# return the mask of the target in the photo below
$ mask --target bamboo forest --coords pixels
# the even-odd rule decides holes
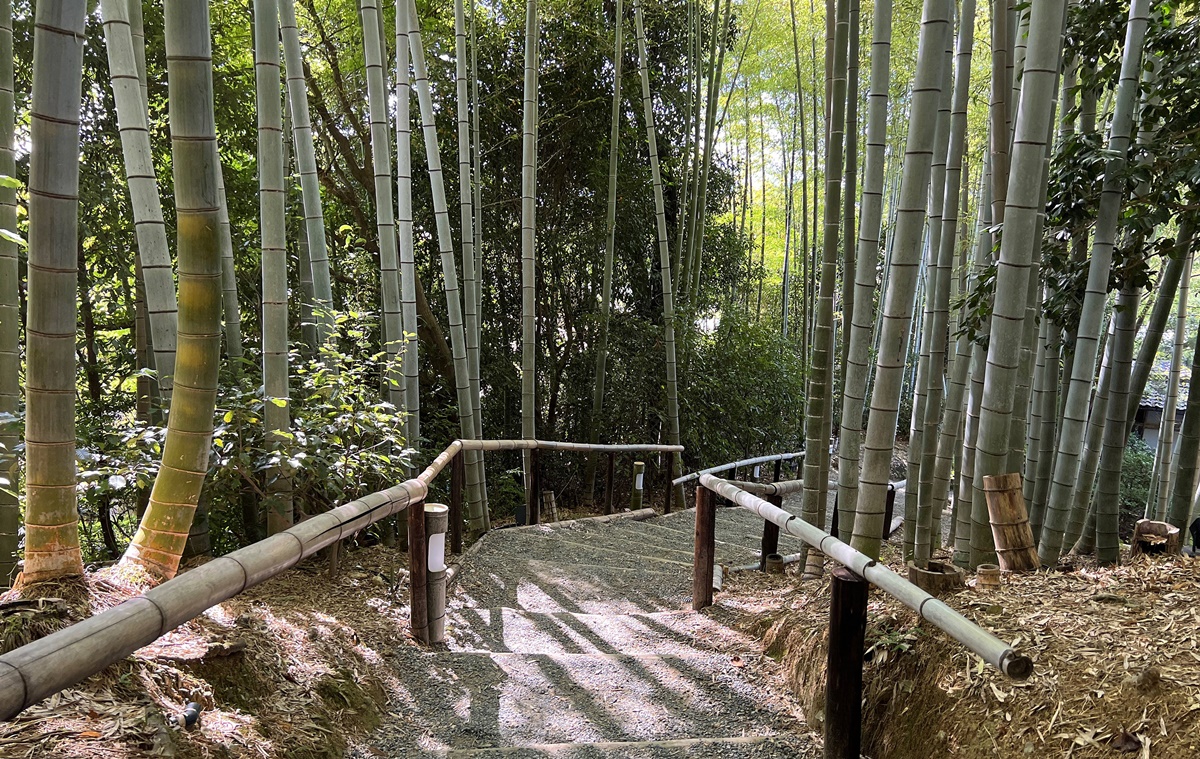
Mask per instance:
[[[1191,296],[1200,219],[1200,2],[1185,0],[0,0],[0,757],[605,759],[1049,757],[1179,759],[1200,755],[1200,299]]]

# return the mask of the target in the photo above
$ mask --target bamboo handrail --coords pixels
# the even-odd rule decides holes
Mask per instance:
[[[751,458],[719,465],[681,476],[672,481],[673,486],[687,483],[699,479],[703,476],[739,467],[775,461],[786,461],[804,457],[803,451],[788,453],[774,454]]]
[[[757,483],[722,479],[720,480],[752,494],[761,496],[772,495],[786,495],[803,491],[803,480],[791,480],[774,483]]]
[[[703,474],[699,477],[701,485],[768,521],[778,525],[780,529],[802,540],[851,570],[905,605],[1008,676],[1023,681],[1033,673],[1032,659],[1018,653],[1009,645],[964,617],[944,603],[906,580],[888,568],[820,529],[750,493],[709,474]]]
[[[594,444],[526,439],[480,440],[466,440],[460,439],[452,442],[417,478],[428,484],[445,468],[460,450],[500,451],[515,450],[549,450],[575,452],[621,452],[632,453],[655,452],[684,452],[683,445],[654,444]]]
[[[10,720],[27,707],[102,670],[219,603],[290,568],[317,551],[376,522],[405,510],[410,504],[422,502],[428,493],[425,481],[411,480],[369,495],[309,519],[289,529],[190,570],[108,610],[0,656],[0,720]]]

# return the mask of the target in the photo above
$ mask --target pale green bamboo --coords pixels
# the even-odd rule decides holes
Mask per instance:
[[[1048,327],[1044,351],[1044,365],[1042,369],[1042,396],[1036,400],[1040,402],[1039,417],[1039,446],[1032,497],[1028,499],[1030,524],[1033,536],[1040,536],[1053,469],[1053,457],[1056,438],[1059,382],[1059,370],[1062,330],[1043,316],[1043,321]]]
[[[833,307],[839,251],[839,232],[842,210],[840,194],[844,164],[844,155],[849,29],[849,0],[838,0],[834,47],[834,66],[832,74],[832,108],[826,155],[824,199],[824,230],[821,265],[810,366],[811,372],[805,395],[805,413],[806,449],[802,514],[805,521],[823,529],[827,505],[824,493],[828,483],[830,466],[829,439],[824,430],[826,422],[832,416],[832,384],[826,380],[834,362]],[[820,551],[803,548],[806,557],[804,573],[805,578],[819,577],[823,570]]]
[[[58,3],[37,3],[35,12],[33,78],[30,125],[28,299],[25,444],[26,448],[25,583],[82,573],[76,504],[75,371],[77,228],[79,164],[78,157],[85,0],[66,0]]]
[[[1003,222],[1009,177],[1011,138],[1009,126],[1014,105],[1010,101],[1012,96],[1010,80],[1007,73],[1009,65],[1007,40],[1009,36],[1008,28],[1010,21],[1007,7],[1010,0],[992,0],[991,18],[991,70],[988,131],[992,169],[992,223],[998,225]]]
[[[449,325],[461,432],[464,439],[479,439],[474,424],[462,315],[462,305],[447,203],[436,130],[436,124],[419,21],[413,0],[408,0],[408,40],[413,63],[415,88],[417,92],[436,223],[436,235],[441,259]],[[468,451],[466,455],[466,486],[468,506],[467,513],[472,533],[478,535],[490,529],[490,516],[484,506],[481,490],[482,476],[481,456],[478,451]]]
[[[536,127],[538,102],[536,84],[537,48],[539,41],[537,1],[527,0],[526,5],[523,94],[521,205],[521,425],[523,439],[536,438],[537,407],[536,402],[536,179]],[[523,454],[524,481],[527,492],[533,487],[532,454],[526,450]]]
[[[874,11],[864,170],[857,255],[854,278],[856,290],[849,333],[840,423],[838,487],[840,516],[839,526],[853,534],[858,507],[858,486],[864,410],[872,335],[876,323],[874,302],[882,216],[887,140],[887,119],[893,6],[891,0],[876,0]]]
[[[1196,485],[1198,462],[1197,458],[1200,453],[1200,403],[1189,402],[1180,431],[1171,498],[1167,513],[1167,521],[1182,530],[1186,529],[1193,507],[1193,502]],[[1188,400],[1200,398],[1200,362],[1196,361],[1200,353],[1200,332],[1198,332],[1193,353],[1192,369],[1188,390]]]
[[[1120,178],[1125,166],[1141,68],[1142,45],[1148,20],[1148,0],[1135,0],[1131,3],[1126,32],[1125,48],[1118,87],[1117,107],[1110,126],[1109,144],[1110,156],[1105,171],[1106,181],[1103,185],[1089,267],[1088,280],[1079,319],[1069,386],[1064,404],[1053,475],[1039,548],[1042,565],[1055,566],[1063,547],[1063,539],[1070,516],[1068,508],[1074,501],[1073,492],[1080,487],[1092,487],[1076,476],[1082,473],[1078,458],[1084,443],[1088,401],[1096,371],[1097,349],[1106,304],[1114,243],[1122,196],[1123,182]]]
[[[221,162],[219,153],[217,157],[220,238],[222,273],[222,292],[226,354],[237,363],[244,355],[241,326],[240,304],[238,299],[237,282],[229,216]]]
[[[301,189],[315,297],[315,315],[319,342],[323,344],[334,334],[333,300],[328,251],[320,186],[317,172],[314,141],[302,52],[295,10],[295,0],[278,0],[281,33],[289,101],[291,110],[294,148]]]
[[[610,125],[608,191],[604,261],[601,296],[601,316],[600,329],[596,352],[596,363],[592,410],[589,432],[589,443],[598,445],[600,437],[600,419],[603,412],[611,309],[613,269],[616,229],[617,185],[620,128],[622,71],[623,65],[623,0],[616,0],[613,62],[614,72],[614,83]],[[593,454],[588,457],[584,480],[585,484],[583,498],[585,504],[592,504],[594,497],[597,457]]]
[[[661,173],[658,156],[656,132],[648,69],[648,58],[641,10],[638,0],[633,0],[633,5],[644,115],[654,191],[661,280],[663,295],[664,343],[666,376],[667,436],[669,445],[679,445],[681,437],[676,369],[675,320],[669,247]],[[672,457],[671,476],[674,480],[682,474],[682,458],[676,451]],[[683,503],[683,486],[678,484],[669,497],[677,504]]]
[[[474,165],[473,209],[474,215],[473,231],[478,285],[476,289],[477,300],[476,311],[479,316],[479,326],[483,319],[483,261],[482,238],[483,212],[482,189],[483,183],[482,165],[481,130],[480,126],[482,105],[479,92],[478,57],[479,42],[476,27],[477,2],[471,0],[470,30],[471,40],[471,52],[472,150]],[[481,327],[477,327],[476,342],[481,343]],[[486,482],[484,482],[484,497],[486,501]],[[482,433],[482,426],[480,417],[480,429]]]
[[[1031,29],[1020,100],[1018,105],[1008,187],[988,351],[985,386],[981,409],[974,475],[976,490],[973,501],[972,567],[991,559],[990,525],[983,493],[983,477],[1004,473],[1009,455],[1009,436],[1015,391],[1016,373],[1020,360],[1034,246],[1040,248],[1040,239],[1035,239],[1038,215],[1044,191],[1043,168],[1047,143],[1052,127],[1058,65],[1063,45],[1062,24],[1065,0],[1047,0],[1032,7]]]
[[[935,364],[934,351],[937,339],[940,293],[946,287],[945,301],[948,305],[949,262],[943,265],[941,254],[942,220],[945,204],[947,163],[953,101],[954,41],[952,34],[946,34],[939,108],[931,170],[926,247],[926,298],[920,336],[921,347],[910,428],[909,462],[908,477],[917,496],[915,509],[905,508],[904,554],[920,561],[928,561],[931,544],[932,510],[932,458],[927,458],[927,453],[935,453],[937,421],[940,417],[940,393],[944,371],[941,364]],[[938,388],[939,402],[928,439],[926,440],[927,418],[930,414],[931,391],[935,384]],[[945,339],[943,334],[941,345],[941,360],[944,364]],[[956,208],[958,199],[955,193],[949,203]],[[944,334],[945,326],[944,320],[940,327]],[[930,470],[923,469],[928,462]],[[941,311],[944,319],[946,307]]]
[[[1154,305],[1143,327],[1139,332],[1142,336],[1131,375],[1127,414],[1127,436],[1132,435],[1136,414],[1141,403],[1150,374],[1153,368],[1166,325],[1171,315],[1184,266],[1186,256],[1179,254],[1190,250],[1193,227],[1190,219],[1184,218],[1180,222],[1174,247],[1175,255],[1166,261],[1155,287]]]
[[[254,0],[254,30],[256,95],[258,138],[258,161],[261,261],[262,361],[264,385],[264,407],[263,418],[268,444],[278,448],[286,445],[291,437],[288,349],[288,299],[286,233],[286,195],[279,43],[279,0]],[[267,532],[272,535],[291,527],[293,510],[290,478],[282,466],[272,466],[265,471]]]
[[[404,381],[399,358],[404,341],[401,311],[397,238],[391,169],[390,137],[384,52],[381,48],[382,15],[377,0],[359,0],[363,29],[364,53],[368,94],[376,219],[380,256],[380,281],[384,344],[390,367],[386,377],[387,397],[398,410],[404,407]]]
[[[152,155],[146,106],[143,96],[126,0],[103,0],[101,7],[104,20],[105,40],[123,153],[126,179],[128,185],[145,288],[146,304],[150,330],[150,344],[154,351],[159,386],[166,402],[170,399],[175,356],[177,309],[173,270]]]
[[[1028,406],[1029,422],[1026,426],[1022,450],[1024,452],[1022,493],[1026,503],[1031,507],[1036,481],[1036,476],[1041,449],[1042,413],[1042,403],[1045,387],[1044,378],[1048,337],[1048,319],[1040,319],[1036,344],[1036,358],[1033,376],[1032,394]]]
[[[1064,535],[1063,546],[1075,553],[1091,553],[1094,546],[1094,514],[1089,507],[1098,469],[1111,377],[1109,366],[1110,355],[1107,347],[1112,331],[1111,318],[1104,330],[1100,343],[1101,366],[1098,371],[1098,378],[1088,417],[1083,451],[1078,462],[1076,477],[1078,484],[1073,493],[1072,501],[1069,505],[1069,523]],[[1080,541],[1086,519],[1089,523],[1087,529],[1086,544],[1081,551]],[[1044,523],[1042,539],[1045,540],[1046,528]]]
[[[19,442],[19,430],[13,419],[18,412],[20,403],[20,328],[18,251],[16,241],[0,235],[0,415],[13,415],[0,418],[0,589],[9,588],[15,577],[21,516],[16,490],[19,466],[16,448]],[[0,0],[0,176],[15,177],[14,139],[15,119],[12,10],[12,0]],[[0,229],[15,233],[17,228],[16,189],[0,184]]]
[[[1186,259],[1178,300],[1176,322],[1167,396],[1162,418],[1157,456],[1159,471],[1158,480],[1153,484],[1157,492],[1152,492],[1155,506],[1152,514],[1148,512],[1148,517],[1162,521],[1166,516],[1173,473],[1172,458],[1175,447],[1175,423],[1177,412],[1182,365],[1182,358],[1186,343],[1187,307],[1189,295],[1193,253],[1189,250],[1185,255]]]
[[[407,446],[420,450],[420,434],[419,345],[417,335],[416,289],[417,285],[414,258],[411,157],[412,140],[410,107],[412,97],[408,32],[410,24],[408,3],[401,1],[396,4],[396,69],[395,92],[396,109],[397,209],[402,323],[405,340],[402,353],[402,363],[405,380],[404,392],[406,416],[405,425]]]
[[[702,145],[701,125],[707,126],[707,110],[712,99],[711,76],[715,68],[717,38],[717,26],[720,15],[721,0],[714,0],[710,18],[712,27],[708,42],[707,65],[710,77],[702,99],[701,91],[704,78],[705,66],[700,57],[703,33],[702,5],[696,0],[694,44],[695,76],[694,84],[695,116],[692,144],[691,188],[688,194],[688,211],[686,236],[677,257],[677,272],[673,274],[674,291],[679,297],[681,306],[685,306],[689,288],[692,280],[690,270],[696,235],[704,233],[698,227],[700,216],[700,186],[704,157]],[[705,117],[701,119],[701,105],[703,101]]]
[[[1103,564],[1111,564],[1119,562],[1119,541],[1118,537],[1120,477],[1127,440],[1126,431],[1127,402],[1129,393],[1130,371],[1133,358],[1140,287],[1129,278],[1125,280],[1118,296],[1113,316],[1112,361],[1112,378],[1100,459],[1100,468],[1093,500],[1096,526],[1095,541],[1097,559]]]
[[[205,476],[211,446],[221,342],[221,305],[219,224],[209,11],[207,0],[175,0],[165,5],[165,30],[172,137],[172,161],[178,226],[179,318],[176,382],[162,462],[144,518],[122,561],[138,564],[157,576],[170,577],[176,573]]]
[[[844,190],[842,194],[843,210],[841,306],[840,323],[842,338],[838,364],[838,374],[844,383],[849,347],[850,317],[853,313],[856,294],[853,274],[856,269],[857,238],[855,230],[855,212],[857,200],[859,122],[858,117],[859,89],[860,29],[860,0],[850,0],[849,17],[849,38],[847,80],[846,144],[843,177]],[[843,525],[841,539],[849,540],[852,529],[852,513],[841,515],[839,526]]]
[[[948,0],[924,0],[916,70],[893,248],[882,312],[882,325],[859,486],[859,504],[854,526],[853,547],[875,558],[879,553],[885,500],[890,470],[909,332],[912,321],[931,166],[931,156],[936,125],[946,37],[949,33],[951,8]]]

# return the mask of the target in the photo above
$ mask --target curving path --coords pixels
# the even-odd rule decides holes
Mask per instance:
[[[700,614],[690,611],[693,511],[645,520],[583,521],[561,525],[499,530],[489,534],[464,560],[461,574],[451,593],[447,623],[448,646],[432,651],[401,645],[387,719],[360,756],[438,756],[483,759],[542,757],[649,759],[663,757],[814,757],[819,754],[806,736],[798,705],[784,686],[775,663],[761,655],[761,645],[733,629],[739,612],[720,603]],[[755,560],[762,522],[741,509],[718,509],[718,561],[734,566]],[[800,550],[796,540],[786,550]]]

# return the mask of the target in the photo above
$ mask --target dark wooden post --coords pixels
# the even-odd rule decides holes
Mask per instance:
[[[530,460],[531,478],[530,486],[527,491],[527,523],[533,525],[540,524],[540,505],[541,473],[539,449],[533,448],[530,452]]]
[[[461,554],[463,549],[462,532],[463,519],[462,514],[464,483],[465,476],[464,453],[459,452],[452,460],[449,512],[449,526],[451,550],[452,554]]]
[[[772,482],[776,483],[780,481],[782,472],[782,459],[776,459],[774,463],[774,467],[773,476]]]
[[[605,500],[604,512],[606,516],[613,514],[615,492],[614,494],[615,465],[616,452],[609,451],[607,462]]]
[[[415,639],[422,644],[428,643],[427,572],[427,542],[425,530],[424,500],[410,503],[407,508],[409,535],[410,607],[410,628]]]
[[[670,514],[674,488],[672,483],[671,456],[670,452],[663,452],[661,455],[663,479],[664,483],[664,514]]]
[[[767,556],[778,553],[779,526],[773,522],[764,520],[759,568],[760,571],[765,571]],[[768,495],[765,500],[777,507],[782,507],[782,495]]]
[[[891,531],[891,524],[893,519],[896,496],[896,490],[895,485],[889,482],[885,503],[885,510],[882,539],[886,540],[890,537]]]
[[[330,579],[335,579],[338,571],[341,546],[341,539],[331,544],[328,548],[329,565],[328,566],[328,575]]]
[[[868,597],[868,583],[844,567],[839,566],[832,571],[831,596],[824,734],[824,759],[859,759],[861,748],[861,709],[865,629]]]
[[[712,604],[712,588],[714,573],[715,545],[715,503],[712,492],[702,486],[696,486],[696,507],[694,541],[693,586],[693,609],[698,611]]]

